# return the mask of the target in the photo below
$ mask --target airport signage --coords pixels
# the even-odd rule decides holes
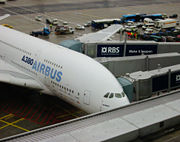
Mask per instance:
[[[106,45],[104,44],[100,44],[98,45],[97,46],[97,57],[122,57],[123,55],[123,45],[110,44]]]
[[[112,44],[100,44],[98,45],[97,46],[97,57],[122,57],[124,53],[124,45]],[[126,56],[133,56],[142,55],[157,54],[157,45],[127,45],[126,48],[126,53],[125,51]]]
[[[131,56],[142,55],[157,54],[157,45],[127,45],[126,50],[126,56]]]
[[[176,71],[178,72],[173,72],[171,75],[171,87],[175,87],[180,86],[180,71]]]

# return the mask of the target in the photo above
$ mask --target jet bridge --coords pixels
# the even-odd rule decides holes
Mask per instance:
[[[102,42],[107,40],[113,35],[119,31],[123,29],[123,26],[119,24],[116,24],[112,25],[105,29],[99,31],[95,33],[92,33],[86,34],[78,38],[75,39],[78,40],[82,43],[91,43]]]
[[[146,136],[152,134],[172,128],[180,124],[180,90],[172,93],[153,98],[135,103],[129,105],[124,107],[104,112],[93,114],[83,117],[65,122],[42,128],[29,132],[28,132],[14,136],[9,137],[4,139],[0,139],[0,141],[16,141],[20,142],[25,141],[29,142],[31,141],[52,142],[57,142],[61,141],[65,142],[69,142],[82,141],[80,142],[88,141],[97,142],[102,141],[106,141],[106,142],[110,141],[117,142],[121,141],[126,142],[134,140],[138,138],[146,138]]]
[[[124,76],[121,77],[123,78],[131,82],[133,82],[132,83],[134,87],[131,92],[133,92],[133,94],[129,94],[125,92],[127,95],[127,96],[131,98],[130,100],[139,101],[137,100],[144,99],[150,97],[151,97],[154,95],[158,95],[163,93],[164,92],[169,92],[173,90],[178,89],[180,88],[180,64],[176,65],[163,68],[159,68],[155,70],[147,71],[138,71],[133,73],[127,74]]]
[[[103,57],[99,58],[95,58],[95,60],[101,63],[117,77],[124,75],[127,73],[130,73],[138,71],[145,71],[152,70],[156,69],[160,67],[162,68],[173,65],[180,64],[180,59],[179,61],[180,55],[179,53],[164,53],[164,54],[146,55],[137,56],[125,57],[106,58]]]

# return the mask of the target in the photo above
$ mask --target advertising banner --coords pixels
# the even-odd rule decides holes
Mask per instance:
[[[114,44],[100,44],[98,45],[97,46],[97,57],[122,57],[124,53],[124,45],[120,44],[122,45]],[[126,56],[133,56],[142,55],[157,54],[157,45],[127,45],[126,48]]]
[[[141,54],[146,55],[153,54],[157,54],[157,45],[127,45],[126,50],[126,56],[130,56],[143,55]]]

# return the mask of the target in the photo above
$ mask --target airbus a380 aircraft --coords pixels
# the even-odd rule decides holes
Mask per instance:
[[[129,101],[122,88],[113,75],[104,67],[99,63],[87,56],[74,51],[70,50],[58,45],[48,42],[14,30],[1,26],[0,27],[0,82],[4,82],[10,84],[22,86],[37,90],[37,91],[51,95],[55,95],[67,102],[89,113],[112,109],[129,104]]]

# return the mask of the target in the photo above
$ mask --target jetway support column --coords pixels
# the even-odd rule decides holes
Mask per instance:
[[[146,70],[147,71],[149,71],[149,56],[146,56],[145,60],[146,66],[145,64]]]
[[[139,82],[140,81],[136,80],[136,101],[140,100],[139,99],[139,91],[140,93],[139,88]]]
[[[127,42],[127,33],[125,32],[124,47],[123,57],[124,56],[125,57],[126,56],[126,52]]]
[[[172,91],[171,90],[171,69],[169,69],[168,72],[168,92]]]

